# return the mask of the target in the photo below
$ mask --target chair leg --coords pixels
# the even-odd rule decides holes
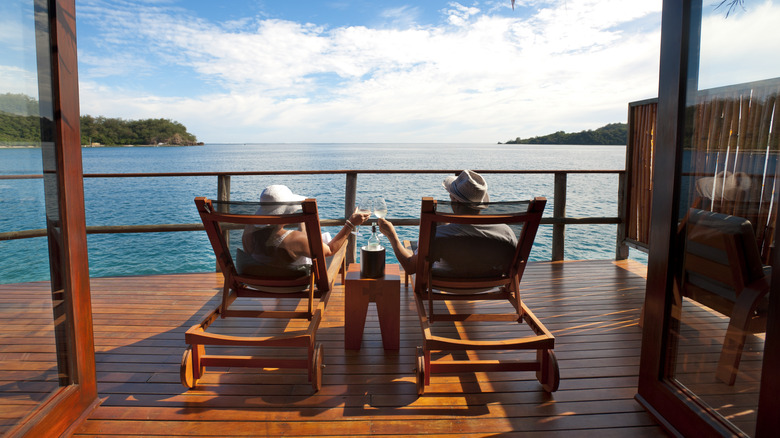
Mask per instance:
[[[518,316],[518,322],[522,322],[524,317],[524,313],[523,308],[521,304],[520,290],[519,285],[519,280],[516,275],[513,280],[512,285],[510,292],[510,296],[512,297],[512,303]]]
[[[221,313],[220,311],[221,318],[225,318],[225,314],[229,304],[230,294],[230,283],[227,278],[224,283],[223,290],[221,308]]]
[[[430,386],[431,366],[431,353],[429,349],[424,349],[424,368],[425,372],[424,377],[424,386]]]
[[[716,378],[730,386],[735,384],[737,371],[739,366],[747,335],[747,331],[734,323],[734,319],[728,326],[721,353],[716,372]]]
[[[723,345],[716,373],[716,378],[732,386],[735,382],[736,376],[748,332],[748,327],[753,310],[750,306],[745,306],[735,305],[729,323]]]

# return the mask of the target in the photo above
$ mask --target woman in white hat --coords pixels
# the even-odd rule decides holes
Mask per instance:
[[[484,206],[482,204],[490,202],[486,180],[476,172],[467,169],[462,171],[458,176],[450,176],[444,179],[442,185],[449,193],[453,211],[459,214],[478,214]],[[513,231],[506,224],[477,225],[463,224],[446,224],[437,227],[434,239],[440,239],[466,237],[473,237],[484,238],[488,245],[509,245],[513,248],[517,243],[517,239]],[[417,253],[405,248],[399,239],[392,223],[384,219],[378,219],[380,231],[387,237],[391,244],[398,260],[406,273],[412,274],[416,272],[417,258]],[[480,263],[479,255],[475,256],[475,251],[463,251],[458,254],[448,254],[447,256],[456,258],[447,267],[444,260],[437,261],[437,269],[452,269],[456,271],[462,271],[465,266],[469,272],[478,272],[492,268]],[[436,254],[431,254],[437,258]]]
[[[253,225],[247,225],[244,230],[242,241],[244,252],[252,257],[254,265],[260,265],[268,269],[284,269],[288,266],[294,270],[299,266],[311,264],[307,234],[302,230],[294,230],[286,229],[280,225],[258,228]],[[262,215],[271,215],[292,214],[300,208],[300,204],[306,197],[295,194],[285,185],[272,185],[265,188],[261,194],[260,199],[261,205],[255,214]],[[326,257],[330,256],[337,252],[347,240],[350,231],[368,219],[370,213],[360,213],[356,210],[345,223],[341,230],[331,239],[327,243],[323,241],[323,252]],[[246,265],[245,255],[239,252],[237,263],[239,270]]]

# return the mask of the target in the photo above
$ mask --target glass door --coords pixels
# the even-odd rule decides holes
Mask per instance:
[[[0,249],[4,253],[0,263],[0,400],[3,406],[0,436],[60,436],[97,398],[95,380],[81,167],[81,149],[78,137],[78,90],[76,70],[74,1],[12,0],[0,3],[0,158]]]
[[[55,313],[62,313],[62,287],[49,288],[32,285],[31,281],[51,280],[48,238],[44,235],[34,238],[12,239],[9,233],[16,232],[34,233],[47,228],[46,198],[43,180],[38,178],[20,178],[24,175],[39,175],[43,173],[42,151],[53,151],[52,111],[51,85],[39,88],[39,79],[50,79],[48,55],[48,23],[45,9],[36,8],[34,0],[14,0],[0,3],[0,18],[4,41],[0,45],[0,165],[2,177],[0,191],[0,234],[9,236],[0,243],[3,255],[0,265],[0,287],[4,321],[0,329],[3,348],[0,372],[0,398],[5,413],[0,433],[10,431],[64,384],[69,384],[66,345],[58,346],[57,340],[67,338],[55,335]],[[43,54],[43,75],[39,70],[36,40],[43,35],[42,41],[47,47]],[[60,328],[67,324],[67,315],[62,316]],[[51,216],[56,216],[56,204]]]
[[[654,228],[652,239],[665,242],[657,254],[651,253],[649,270],[656,278],[648,280],[647,304],[650,327],[645,327],[645,339],[639,398],[682,434],[697,433],[748,436],[760,436],[766,425],[758,418],[761,410],[774,410],[777,402],[763,403],[761,397],[777,378],[765,372],[767,352],[773,351],[767,327],[772,325],[776,284],[772,280],[776,256],[775,239],[780,183],[780,100],[780,31],[775,24],[780,17],[780,2],[773,0],[716,2],[712,4],[699,0],[673,6],[665,1],[661,77],[659,93],[659,164],[676,177],[654,194],[653,208],[660,210],[651,220],[668,222]],[[679,57],[670,54],[676,32]],[[671,17],[671,9],[676,7],[677,17]],[[675,91],[664,96],[669,87]]]
[[[780,19],[780,2],[770,0],[717,8],[705,3],[702,9],[698,69],[689,71],[689,84],[698,86],[687,93],[680,194],[679,231],[680,270],[676,283],[669,337],[669,376],[677,385],[696,395],[709,412],[746,435],[755,436],[768,310],[780,174],[778,136],[780,114],[776,114],[780,85],[780,34],[775,20]]]

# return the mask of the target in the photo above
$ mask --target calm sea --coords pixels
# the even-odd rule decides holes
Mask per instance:
[[[621,170],[625,164],[625,146],[560,146],[457,144],[210,144],[202,147],[112,147],[83,149],[84,173],[189,172],[219,171],[415,169],[528,169],[532,170],[575,169]],[[115,225],[199,223],[193,200],[197,196],[217,197],[217,177],[183,177],[179,178],[84,178],[87,226]],[[211,271],[215,267],[215,258],[204,232],[177,232],[88,236],[90,275],[96,277]],[[446,174],[433,175],[359,175],[358,196],[384,196],[388,205],[390,219],[418,217],[421,196],[447,197],[440,183]],[[321,218],[342,218],[345,180],[343,175],[324,176],[233,177],[231,183],[232,200],[256,200],[264,186],[285,183],[296,193],[317,198]],[[0,180],[0,232],[45,228],[42,179]],[[567,216],[617,216],[617,175],[569,175],[567,197]],[[0,241],[0,284],[49,279],[46,238]],[[614,259],[616,225],[567,226],[565,259]],[[553,175],[527,175],[514,176],[486,175],[492,200],[509,200],[544,196],[549,199],[545,216],[552,216]],[[41,174],[41,153],[39,149],[0,149],[0,175]],[[541,226],[532,254],[532,260],[550,260],[552,226]],[[416,238],[417,228],[399,227],[401,237]],[[369,229],[363,226],[359,243],[369,238]]]

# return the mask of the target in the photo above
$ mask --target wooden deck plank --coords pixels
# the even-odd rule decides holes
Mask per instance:
[[[375,307],[370,305],[360,351],[343,350],[343,286],[337,284],[316,339],[325,346],[325,364],[322,389],[314,395],[303,370],[209,369],[197,388],[188,390],[179,383],[179,362],[185,346],[183,333],[217,304],[222,278],[214,273],[91,279],[99,394],[105,399],[73,436],[384,436],[422,435],[431,436],[564,436],[666,436],[635,400],[641,332],[637,325],[644,294],[643,270],[629,262],[531,263],[521,284],[523,300],[556,336],[556,351],[561,371],[561,388],[551,395],[544,392],[532,372],[467,373],[452,375],[434,375],[424,397],[417,397],[414,376],[415,349],[422,339],[411,291],[401,289],[401,344],[398,352],[384,352]],[[3,355],[26,354],[28,359],[53,358],[54,347],[42,342],[27,350],[21,347],[27,339],[21,326],[9,333],[0,349],[0,367]],[[260,330],[291,330],[285,322],[274,321],[258,325],[256,321],[224,320],[218,329],[227,333],[245,334]],[[495,337],[508,334],[507,330],[487,327],[469,327],[469,336]],[[442,332],[456,335],[463,328],[456,323],[442,323]],[[46,318],[37,318],[35,331],[47,334]],[[479,358],[497,357],[504,352],[479,352]],[[294,308],[295,304],[281,303],[283,308]]]
[[[257,420],[249,421],[150,421],[146,420],[130,421],[103,421],[99,423],[91,421],[78,432],[95,436],[104,433],[127,433],[151,436],[155,435],[222,436],[246,436],[248,430],[252,436],[282,436],[292,433],[303,436],[314,436],[322,434],[324,428],[329,429],[338,436],[372,436],[385,434],[400,436],[447,433],[491,435],[521,431],[525,432],[536,431],[578,431],[577,427],[590,428],[618,428],[630,426],[651,426],[653,421],[648,419],[645,412],[639,413],[615,413],[580,416],[576,419],[571,416],[545,417],[541,419],[533,417],[501,418],[468,418],[461,416],[454,418],[433,419],[420,416],[410,419],[389,419],[381,421],[367,421],[360,419],[349,419],[320,421],[312,420],[299,420],[294,422]],[[163,435],[159,431],[166,431]]]

